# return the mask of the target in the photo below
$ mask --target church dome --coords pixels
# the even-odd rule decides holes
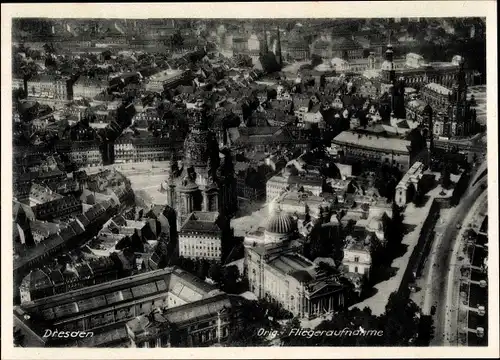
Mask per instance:
[[[185,176],[181,183],[181,185],[180,190],[183,192],[192,192],[198,190],[199,188],[195,181],[194,181],[188,177],[190,176]]]
[[[281,234],[283,235],[292,233],[294,229],[294,221],[293,217],[285,213],[278,208],[273,216],[269,220],[266,227],[266,232],[274,234]]]
[[[211,141],[211,136],[210,131],[206,130],[204,131],[196,132],[194,131],[190,132],[187,136],[184,143],[184,150],[185,154],[184,158],[186,162],[186,166],[190,166],[199,167],[206,166],[207,162],[209,158],[209,145]]]

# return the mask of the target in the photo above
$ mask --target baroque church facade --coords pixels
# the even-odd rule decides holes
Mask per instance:
[[[184,143],[182,160],[172,162],[167,181],[160,186],[167,194],[167,205],[176,211],[177,228],[181,234],[184,225],[189,219],[190,223],[190,239],[193,235],[193,214],[208,213],[215,215],[217,226],[221,229],[221,233],[226,234],[229,220],[233,216],[237,209],[236,179],[234,173],[234,166],[230,151],[226,147],[220,150],[215,133],[208,128],[207,110],[203,104],[189,112],[189,120],[192,125],[190,132],[187,136]],[[199,231],[194,236],[201,239],[206,237],[205,230],[209,231],[208,226],[200,222]]]

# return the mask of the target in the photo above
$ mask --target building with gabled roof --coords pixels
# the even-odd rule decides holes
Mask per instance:
[[[113,280],[118,278],[119,265],[108,257],[104,257],[74,264],[67,264],[63,267],[51,269],[44,267],[33,270],[23,279],[19,288],[21,301],[21,304],[28,302],[63,293],[80,288]]]
[[[222,249],[223,237],[227,235],[227,225],[224,221],[224,218],[217,212],[195,211],[190,214],[182,224],[179,230],[179,255],[183,257],[194,258],[202,258],[212,260],[220,260],[222,255]]]

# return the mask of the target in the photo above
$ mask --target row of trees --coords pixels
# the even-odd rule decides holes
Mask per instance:
[[[220,262],[201,259],[195,259],[180,257],[174,261],[173,265],[176,265],[204,280],[208,278],[218,285],[224,291],[228,293],[233,293],[237,294],[248,290],[248,283],[245,277],[240,275],[238,267],[234,265],[226,266],[221,265]]]
[[[420,309],[414,302],[403,295],[395,292],[390,295],[384,314],[377,316],[373,315],[371,310],[367,306],[362,310],[356,308],[336,314],[331,320],[324,321],[313,330],[318,330],[338,332],[344,330],[343,336],[314,336],[310,338],[303,336],[296,336],[290,335],[290,331],[283,331],[282,345],[287,346],[429,346],[434,330],[432,318],[421,315]],[[366,330],[380,331],[378,336],[350,336]],[[298,319],[294,319],[287,328],[300,328],[300,323]]]
[[[363,284],[365,288],[365,292],[375,284],[387,278],[390,274],[391,265],[394,259],[401,255],[401,244],[406,230],[403,222],[404,218],[403,209],[393,202],[392,207],[392,218],[382,218],[384,234],[384,239],[382,242],[375,237],[372,238],[371,246],[372,258],[372,271],[369,282]]]

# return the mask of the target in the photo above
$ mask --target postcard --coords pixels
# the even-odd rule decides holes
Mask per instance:
[[[2,301],[2,348],[8,359],[188,358],[463,357],[498,356],[498,233],[488,218],[498,219],[497,77],[496,3],[491,1],[386,2],[22,4],[2,5]]]

